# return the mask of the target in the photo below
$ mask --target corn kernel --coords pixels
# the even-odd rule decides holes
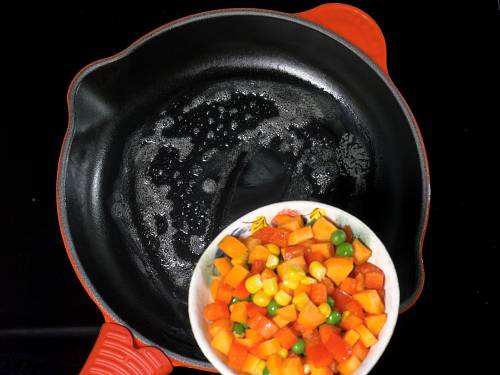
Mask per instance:
[[[311,285],[317,283],[317,280],[311,277],[307,276],[301,280],[300,283],[304,285]]]
[[[278,266],[279,262],[279,257],[273,254],[269,254],[265,265],[267,268],[274,269]]]
[[[255,274],[247,279],[245,282],[245,286],[248,292],[252,294],[256,293],[257,292],[262,288],[263,284],[260,274]]]
[[[266,307],[270,302],[272,297],[266,294],[264,291],[261,290],[254,294],[252,300],[255,305],[262,307]]]
[[[309,272],[313,277],[319,281],[323,280],[325,276],[327,271],[325,266],[318,261],[314,261],[310,263],[309,268]]]
[[[276,277],[272,277],[274,278],[267,279],[263,281],[263,292],[270,296],[274,296],[278,291],[278,284],[277,279]]]
[[[327,303],[322,303],[319,305],[319,309],[322,314],[326,317],[328,317],[331,313],[331,308],[329,304]]]
[[[252,375],[262,375],[263,371],[267,364],[267,362],[263,360],[260,360],[256,366],[253,370],[251,374]]]
[[[297,281],[293,281],[288,279],[284,279],[283,281],[283,285],[287,288],[294,290],[299,286],[299,282]]]
[[[280,348],[277,353],[280,357],[285,358],[289,357],[288,356],[288,350],[284,348]]]
[[[280,254],[280,248],[276,245],[271,243],[269,244],[264,245],[270,252],[272,254],[276,256],[279,256]]]
[[[308,375],[306,374],[309,374],[311,372],[311,368],[309,364],[307,363],[303,365],[304,374]]]
[[[288,305],[291,302],[292,298],[289,294],[284,291],[285,290],[280,289],[276,294],[274,297],[275,300],[279,305],[284,306]]]
[[[293,297],[293,303],[298,311],[301,311],[310,301],[309,297],[308,297],[307,293],[303,292]]]
[[[300,282],[304,277],[305,279],[306,275],[304,271],[300,266],[294,264],[290,264],[286,269],[285,274],[285,279]]]

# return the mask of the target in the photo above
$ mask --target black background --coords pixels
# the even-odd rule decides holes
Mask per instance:
[[[496,254],[499,250],[498,229],[498,183],[499,165],[497,129],[500,124],[498,109],[500,105],[499,80],[500,12],[496,1],[483,2],[483,6],[453,2],[438,6],[430,1],[409,2],[345,1],[361,8],[373,17],[383,30],[387,42],[389,74],[409,104],[420,126],[429,157],[432,193],[430,221],[424,248],[426,284],[420,300],[413,308],[401,315],[392,340],[373,372],[379,374],[401,371],[408,373],[435,372],[442,366],[456,365],[462,374],[469,363],[477,373],[490,366],[494,359],[486,352],[499,346],[486,340],[494,328],[492,304],[498,299]],[[81,368],[97,334],[102,317],[80,285],[67,259],[59,233],[55,205],[55,183],[58,155],[67,124],[66,91],[74,75],[85,65],[97,59],[115,54],[144,34],[171,20],[201,11],[226,7],[258,7],[294,13],[309,9],[323,2],[262,1],[230,2],[216,1],[164,2],[157,6],[143,3],[104,9],[81,4],[40,10],[33,9],[3,14],[18,21],[9,38],[15,46],[7,61],[14,69],[4,72],[4,80],[15,80],[12,90],[3,90],[11,99],[4,102],[4,145],[7,155],[2,181],[7,188],[0,262],[0,374],[75,374]],[[175,373],[191,373],[190,369],[177,369]]]

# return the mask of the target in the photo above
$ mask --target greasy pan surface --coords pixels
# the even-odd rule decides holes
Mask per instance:
[[[160,347],[175,358],[202,366],[208,366],[190,332],[186,304],[190,274],[199,255],[219,230],[239,216],[262,205],[285,200],[316,200],[344,209],[367,223],[384,243],[393,258],[400,280],[402,309],[413,302],[423,283],[419,249],[428,205],[429,188],[424,153],[413,118],[395,88],[376,66],[340,38],[308,23],[286,15],[252,11],[227,11],[210,13],[182,20],[155,33],[119,56],[90,66],[77,77],[70,91],[70,125],[61,157],[58,196],[61,223],[68,249],[83,280],[101,307],[115,320],[127,326],[143,341]]]

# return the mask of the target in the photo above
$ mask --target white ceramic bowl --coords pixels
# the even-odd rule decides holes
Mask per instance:
[[[341,226],[350,225],[355,237],[360,238],[373,252],[372,256],[369,261],[380,267],[385,272],[385,306],[388,317],[385,325],[380,333],[378,342],[370,348],[369,353],[354,375],[363,375],[369,373],[384,351],[393,333],[397,320],[400,297],[398,280],[394,265],[385,247],[380,240],[368,226],[352,215],[340,209],[321,203],[309,201],[289,201],[268,205],[257,209],[247,214],[235,221],[227,227],[215,238],[202,255],[195,269],[191,280],[189,292],[189,314],[190,322],[194,336],[203,353],[206,357],[222,375],[238,374],[226,364],[221,355],[216,350],[212,349],[206,323],[203,317],[203,307],[208,303],[213,302],[209,290],[212,277],[212,264],[218,248],[218,244],[224,236],[232,234],[240,236],[250,236],[250,223],[258,216],[264,216],[269,224],[274,216],[283,209],[294,209],[306,216],[315,208],[323,208],[326,212],[326,216]]]

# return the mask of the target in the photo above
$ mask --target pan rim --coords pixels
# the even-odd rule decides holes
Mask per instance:
[[[418,262],[417,267],[418,273],[417,288],[405,304],[400,305],[400,313],[408,310],[418,299],[423,289],[425,273],[422,255],[423,246],[430,208],[430,181],[428,160],[423,140],[416,121],[407,103],[388,75],[372,60],[355,46],[337,34],[326,29],[314,23],[291,14],[271,10],[250,8],[228,8],[199,13],[178,19],[161,26],[138,39],[125,49],[112,56],[98,60],[87,65],[76,74],[69,87],[67,95],[68,115],[68,125],[59,158],[56,187],[56,199],[59,224],[67,254],[83,286],[102,312],[106,314],[116,322],[128,328],[133,334],[137,338],[145,344],[158,347],[166,354],[175,360],[194,366],[210,370],[215,370],[209,362],[190,358],[172,351],[147,338],[133,328],[114,311],[105,301],[96,289],[84,270],[73,242],[67,216],[65,187],[67,166],[71,147],[77,125],[74,100],[83,79],[92,72],[104,66],[109,65],[130,55],[148,41],[166,32],[191,23],[215,18],[231,16],[252,16],[267,17],[296,23],[320,33],[333,39],[352,51],[374,71],[390,91],[397,101],[409,125],[416,144],[422,178],[422,195],[421,200],[422,210],[418,224],[416,249]]]

